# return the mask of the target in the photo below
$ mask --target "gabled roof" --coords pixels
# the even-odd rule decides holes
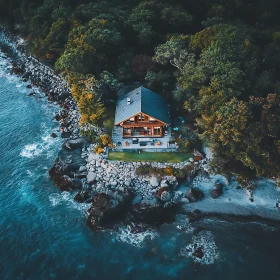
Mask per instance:
[[[116,106],[115,121],[115,125],[132,117],[139,113],[143,113],[148,115],[154,118],[167,124],[170,124],[170,120],[168,107],[166,102],[165,102],[164,98],[153,92],[149,90],[144,87],[140,87],[120,97],[117,101]],[[127,98],[130,98],[130,105],[127,104]]]

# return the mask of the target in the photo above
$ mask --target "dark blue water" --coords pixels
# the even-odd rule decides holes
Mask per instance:
[[[58,139],[50,139],[49,134],[58,128],[58,124],[52,121],[53,113],[58,110],[43,98],[27,97],[26,85],[18,77],[8,74],[10,65],[7,59],[1,53],[0,58],[0,279],[203,279],[273,279],[280,276],[280,228],[253,223],[233,223],[215,220],[205,220],[189,226],[184,216],[178,216],[178,221],[171,225],[164,225],[157,232],[151,231],[145,234],[132,235],[122,226],[115,232],[104,232],[94,233],[87,227],[84,212],[88,206],[74,203],[72,199],[74,194],[60,193],[49,179],[47,170],[52,166],[62,141]],[[203,245],[206,255],[202,262],[192,258],[190,252],[195,243]]]

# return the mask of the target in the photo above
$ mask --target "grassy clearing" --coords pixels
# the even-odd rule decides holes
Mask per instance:
[[[109,155],[108,159],[111,160],[123,161],[148,162],[164,162],[177,163],[182,162],[187,160],[191,157],[193,157],[193,155],[188,153],[178,152],[141,152],[140,154],[135,152],[110,152]]]

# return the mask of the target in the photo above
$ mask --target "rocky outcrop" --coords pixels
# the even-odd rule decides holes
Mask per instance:
[[[49,175],[56,185],[62,191],[70,191],[76,189],[81,189],[82,184],[75,175],[79,172],[79,168],[86,163],[85,159],[81,159],[81,153],[82,149],[87,143],[86,139],[82,138],[77,138],[79,139],[70,140],[64,143],[53,166],[49,171]]]
[[[133,218],[135,221],[144,223],[153,226],[157,226],[162,224],[168,222],[174,221],[176,213],[177,206],[175,204],[165,205],[155,200],[147,201],[143,201],[142,199],[142,202],[138,204],[133,205],[131,213]]]
[[[94,230],[101,230],[105,228],[111,227],[122,217],[126,214],[126,204],[123,200],[122,202],[116,199],[114,199],[106,194],[102,193],[98,194],[94,197],[92,205],[88,211],[88,218],[87,222],[90,227]]]

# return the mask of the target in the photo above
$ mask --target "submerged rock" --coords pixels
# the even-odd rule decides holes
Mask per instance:
[[[74,200],[80,203],[82,203],[86,201],[88,201],[88,200],[91,196],[91,194],[89,192],[81,190],[82,191],[79,191],[77,195],[74,198]]]
[[[141,195],[137,195],[133,198],[132,203],[133,205],[138,204],[140,204],[143,198]]]
[[[192,188],[188,191],[187,195],[186,195],[190,202],[196,202],[202,200],[204,196],[204,193],[200,190],[197,188]]]
[[[223,191],[223,185],[221,183],[217,183],[219,184],[216,184],[215,188],[211,190],[210,191],[210,196],[214,199],[215,199],[222,195]]]
[[[193,256],[197,258],[202,259],[204,255],[204,252],[202,247],[197,247],[199,248],[196,248],[192,254]]]
[[[131,222],[131,224],[129,226],[131,233],[135,234],[144,232],[149,228],[148,225],[147,225],[143,223],[135,223]]]

